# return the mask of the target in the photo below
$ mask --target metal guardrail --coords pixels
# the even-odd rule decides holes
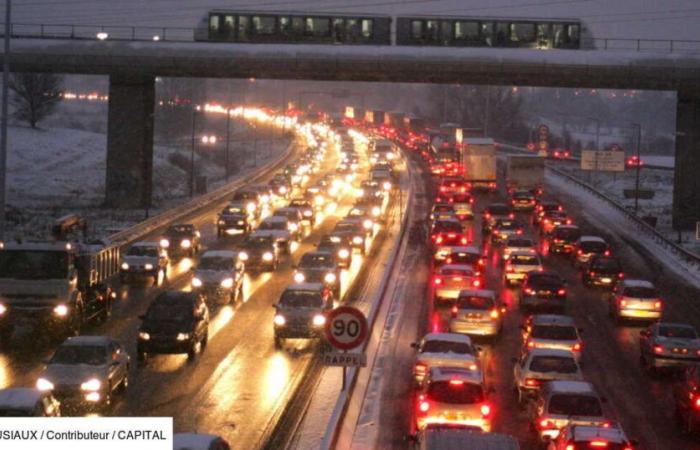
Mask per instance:
[[[196,212],[208,207],[213,203],[222,201],[236,190],[253,180],[273,171],[292,154],[295,142],[291,142],[285,151],[278,157],[250,173],[219,188],[209,193],[195,198],[184,204],[171,209],[152,217],[129,228],[111,235],[108,239],[117,245],[124,246],[136,241],[156,230]]]
[[[110,25],[43,24],[27,23],[12,23],[10,28],[12,38],[95,40],[99,40],[98,34],[106,33],[106,39],[120,41],[153,41],[176,42],[195,42],[195,38],[201,33],[204,38],[209,31],[205,29],[182,27],[128,26]],[[687,53],[700,52],[700,41],[693,40],[613,38],[583,38],[581,42],[581,50],[626,51],[676,53]],[[0,25],[0,36],[4,36],[4,24]]]

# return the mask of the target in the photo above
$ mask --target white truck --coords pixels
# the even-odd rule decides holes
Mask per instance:
[[[540,189],[544,182],[544,167],[545,158],[534,155],[508,155],[505,176],[507,190],[522,189],[528,190],[535,189]]]
[[[33,326],[33,334],[46,333],[52,337],[64,338],[69,335],[78,334],[83,324],[91,320],[105,320],[109,317],[116,294],[112,286],[119,273],[120,255],[119,247],[114,245],[90,244],[63,242],[33,242],[18,241],[3,243],[0,247],[0,344],[7,345],[16,326]]]
[[[462,165],[464,169],[464,177],[471,184],[472,188],[478,189],[495,190],[497,186],[497,165],[495,144],[492,138],[486,138],[468,137],[463,139],[462,143],[463,147],[462,152]]]

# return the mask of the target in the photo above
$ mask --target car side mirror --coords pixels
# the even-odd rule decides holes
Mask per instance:
[[[405,440],[410,443],[415,444],[419,443],[418,442],[418,438],[417,434],[413,433],[412,434],[408,434],[405,436]]]
[[[410,344],[411,348],[418,349],[419,347],[418,343],[417,342],[413,342]]]
[[[582,328],[578,328],[578,332],[579,334],[583,334],[584,333],[584,329]]]
[[[519,360],[518,359],[517,357],[512,357],[511,360],[512,363],[517,364]]]
[[[111,366],[115,367],[119,365],[120,364],[119,361],[113,361],[111,364]]]
[[[637,447],[639,445],[639,441],[636,439],[630,439],[629,442],[633,447]]]
[[[145,314],[141,314],[143,315],[139,315],[138,318],[141,320],[145,320],[146,317]]]
[[[489,386],[487,390],[488,393],[490,394],[494,394],[496,393],[496,389],[492,386]]]
[[[481,353],[483,350],[483,348],[479,346],[477,346],[476,345],[475,350],[477,353]]]
[[[600,399],[603,404],[608,403],[608,401],[607,397],[601,397]]]

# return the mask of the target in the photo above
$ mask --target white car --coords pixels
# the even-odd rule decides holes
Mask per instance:
[[[231,448],[229,444],[221,437],[215,435],[195,433],[175,433],[173,436],[173,450],[230,450]]]
[[[576,359],[580,361],[582,347],[583,343],[579,333],[580,331],[576,326],[573,318],[568,316],[547,314],[538,314],[530,317],[525,328],[523,347],[524,352],[539,348],[550,349],[557,349],[569,351],[575,355]]]
[[[52,391],[54,395],[62,404],[79,406],[92,405],[109,405],[114,394],[125,391],[128,385],[128,374],[130,359],[123,346],[109,337],[105,336],[78,336],[69,338],[59,346],[36,382],[36,388],[42,391]]]
[[[120,267],[120,278],[123,283],[130,277],[152,277],[156,285],[167,279],[167,270],[169,262],[166,249],[162,249],[158,242],[136,242],[129,247],[121,256]]]
[[[480,361],[478,355],[479,349],[474,346],[469,336],[453,333],[430,333],[425,335],[421,341],[412,343],[411,346],[418,351],[414,367],[414,377],[416,384],[421,385],[430,369],[434,367],[451,367],[462,368],[478,373],[479,377],[483,378]]]
[[[516,236],[511,236],[506,239],[502,252],[502,262],[505,263],[509,258],[511,253],[516,252],[527,253],[535,255],[538,254],[536,242],[532,238],[515,235]]]
[[[543,265],[539,255],[530,253],[530,252],[515,251],[511,253],[505,265],[504,280],[506,285],[511,285],[522,282],[526,276],[530,271],[543,271]]]
[[[514,358],[514,387],[517,392],[519,404],[523,405],[529,396],[533,396],[544,382],[556,380],[571,381],[583,381],[583,375],[575,356],[571,351],[555,349],[536,348],[526,353],[522,354],[520,358]]]
[[[37,389],[27,388],[8,388],[4,389],[0,389],[0,417],[60,417],[60,403],[53,396],[51,392],[41,391]]]
[[[471,266],[462,264],[447,264],[436,269],[433,279],[434,291],[434,301],[438,302],[442,300],[447,300],[452,301],[456,299],[462,290],[478,288],[482,287],[482,282],[481,273],[474,270]]]
[[[193,270],[192,285],[193,289],[200,291],[209,299],[216,299],[224,304],[235,303],[243,301],[243,280],[246,267],[239,257],[237,252],[224,250],[211,250],[205,252],[200,258],[196,266]]]
[[[664,303],[660,296],[658,291],[652,283],[645,280],[628,279],[618,281],[609,298],[609,307],[610,315],[618,322],[624,319],[646,321],[653,321],[661,318]]]

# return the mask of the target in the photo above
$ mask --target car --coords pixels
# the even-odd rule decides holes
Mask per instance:
[[[634,168],[641,167],[645,165],[645,161],[638,156],[637,155],[633,155],[629,157],[628,157],[625,162],[626,168]]]
[[[169,256],[182,256],[193,257],[201,250],[201,234],[194,224],[173,224],[167,228],[159,243],[162,248],[167,249]]]
[[[535,431],[540,442],[544,444],[558,437],[560,430],[570,425],[609,426],[610,422],[605,413],[603,407],[602,400],[591,383],[583,381],[549,381],[542,384],[534,401],[530,405],[528,413],[532,427]]]
[[[358,197],[356,197],[354,205],[369,210],[373,221],[380,222],[384,220],[386,213],[385,200],[385,196],[371,193]]]
[[[565,310],[567,297],[566,282],[558,273],[546,270],[542,271],[529,271],[521,284],[519,304],[521,309],[555,309],[561,311]]]
[[[271,179],[268,183],[269,188],[277,198],[288,198],[292,190],[291,184],[287,178],[281,175],[277,175]]]
[[[482,212],[482,230],[484,234],[489,234],[496,221],[502,219],[515,219],[515,215],[510,206],[504,203],[490,203]]]
[[[334,294],[334,298],[339,299],[341,294],[341,270],[337,263],[334,253],[323,251],[313,251],[304,253],[295,268],[293,278],[296,283],[321,283]]]
[[[245,263],[247,269],[259,269],[269,271],[273,271],[277,269],[279,262],[279,246],[278,248],[276,237],[270,233],[255,231],[245,238],[240,245],[238,257]]]
[[[152,278],[155,286],[159,285],[167,280],[167,274],[169,262],[166,250],[162,249],[157,242],[149,242],[141,241],[133,244],[124,252],[121,255],[120,268],[120,280],[122,284],[126,283],[129,279],[136,277],[143,277]]]
[[[540,230],[540,234],[544,236],[549,236],[553,231],[557,227],[563,225],[570,225],[574,222],[572,220],[565,212],[557,210],[553,210],[545,213],[541,218],[539,224]]]
[[[474,246],[454,246],[450,247],[444,247],[435,252],[436,258],[434,258],[434,267],[436,268],[443,264],[464,264],[469,265],[476,271],[484,272],[485,263],[484,258],[480,250]]]
[[[317,338],[323,335],[324,326],[326,322],[326,314],[334,307],[333,296],[328,288],[322,283],[296,283],[286,287],[277,304],[273,305],[276,311],[273,321],[274,329],[275,348],[281,348],[286,338]]]
[[[371,179],[379,183],[382,188],[382,190],[388,193],[392,190],[395,185],[395,177],[392,171],[384,169],[379,168],[371,170],[370,175]]]
[[[630,320],[653,321],[661,319],[664,303],[660,296],[658,291],[652,283],[646,280],[636,279],[619,280],[609,296],[609,311],[611,316],[617,322],[624,320]]]
[[[290,231],[291,225],[288,219],[284,216],[269,216],[262,220],[256,232],[259,235],[268,235],[272,236],[279,251],[285,254],[290,254],[292,250],[292,243],[295,239],[294,234]]]
[[[517,393],[519,405],[524,406],[527,401],[533,398],[541,385],[546,382],[555,380],[572,381],[584,381],[582,372],[575,355],[567,350],[544,348],[535,348],[521,354],[520,358],[513,358],[514,368],[514,389]]]
[[[574,252],[577,240],[581,237],[581,231],[579,227],[575,225],[560,225],[553,228],[552,232],[547,237],[549,252],[555,254],[570,254]]]
[[[231,450],[229,443],[219,436],[209,434],[193,433],[173,433],[173,450]]]
[[[150,304],[145,314],[139,317],[142,321],[138,331],[137,344],[137,350],[138,362],[143,364],[153,354],[178,354],[185,353],[190,361],[194,360],[199,353],[205,349],[208,342],[208,331],[210,319],[209,312],[203,296],[198,292],[166,291],[158,295]]]
[[[508,260],[512,252],[527,253],[527,254],[538,255],[537,244],[532,238],[519,235],[516,234],[508,237],[505,241],[501,251],[501,262],[504,263]]]
[[[263,208],[268,208],[276,197],[278,196],[279,191],[276,191],[272,186],[268,185],[251,185],[246,188],[256,192],[257,192],[260,203]]]
[[[92,409],[109,406],[115,394],[123,393],[128,386],[130,358],[125,349],[121,344],[107,336],[84,336],[72,336],[60,344],[37,379],[36,388],[41,391],[51,391],[64,407],[71,407]]]
[[[434,290],[433,299],[435,303],[439,303],[443,301],[454,301],[459,295],[461,290],[482,287],[484,283],[483,277],[480,272],[474,270],[471,265],[455,264],[447,264],[439,267],[434,271],[432,282]]]
[[[544,270],[543,264],[539,256],[539,255],[528,252],[515,251],[511,253],[509,258],[506,263],[504,273],[504,281],[506,286],[509,286],[521,283],[529,272],[540,272]]]
[[[510,201],[512,208],[516,211],[534,211],[536,206],[536,195],[532,191],[526,190],[522,190],[518,189],[510,193]]]
[[[576,242],[575,247],[575,251],[571,253],[574,255],[573,260],[573,265],[578,268],[588,262],[593,255],[611,256],[610,247],[604,239],[598,236],[582,235]]]
[[[463,425],[473,427],[487,433],[491,431],[493,414],[492,407],[487,398],[487,390],[479,372],[459,367],[448,367],[443,366],[431,368],[426,377],[425,381],[416,394],[416,421],[415,426],[417,430],[423,430],[428,425],[432,423]]]
[[[465,192],[461,192],[451,195],[450,202],[453,206],[456,215],[459,220],[469,220],[473,219],[474,215],[473,206],[475,201],[474,197],[470,194]]]
[[[455,218],[449,219],[439,219],[435,220],[431,228],[430,235],[431,242],[435,250],[446,247],[462,245],[468,245],[468,237],[464,234],[464,230],[459,220]]]
[[[494,244],[503,244],[510,236],[521,236],[524,232],[524,225],[517,220],[511,219],[497,219],[491,228],[490,241]]]
[[[594,286],[608,288],[614,287],[617,282],[624,279],[625,275],[621,263],[618,258],[612,256],[594,255],[581,268],[583,284],[587,286]]]
[[[481,336],[495,338],[502,332],[505,307],[498,302],[495,291],[480,289],[465,289],[460,291],[451,309],[451,313],[449,323],[449,332],[464,334],[471,336]]]
[[[251,231],[252,227],[251,217],[242,206],[233,204],[226,207],[218,214],[216,222],[217,230],[217,237],[232,236],[232,235],[247,234]]]
[[[564,212],[564,206],[560,202],[543,200],[538,203],[534,211],[533,218],[533,223],[537,225],[545,214],[553,211],[557,211]]]
[[[302,197],[292,198],[288,205],[288,208],[294,208],[298,210],[302,216],[302,220],[306,221],[310,226],[315,226],[316,220],[316,210],[313,204],[308,200]]]
[[[629,440],[619,425],[609,426],[606,424],[602,426],[580,425],[569,425],[561,429],[557,438],[549,442],[547,450],[605,449],[606,450],[632,450],[638,443],[634,440]]]
[[[675,418],[678,425],[684,434],[691,434],[695,432],[699,429],[700,421],[700,363],[689,363],[689,365],[683,370],[681,380],[673,385],[673,394],[675,406]]]
[[[193,270],[191,283],[194,291],[201,292],[207,300],[215,300],[225,304],[242,302],[244,298],[243,282],[245,274],[245,265],[237,252],[224,250],[212,250],[204,252]]]
[[[330,252],[335,254],[338,266],[345,269],[349,268],[352,262],[352,243],[347,235],[337,234],[327,234],[322,236],[316,247],[318,251]]]
[[[247,188],[242,188],[236,191],[231,198],[231,202],[242,202],[245,206],[247,212],[257,218],[261,216],[263,209],[264,202],[262,200],[259,192],[251,187]]]
[[[357,220],[361,220],[362,225],[368,237],[374,236],[376,220],[372,213],[372,208],[369,206],[355,203],[347,214],[346,219]]]
[[[366,232],[363,227],[361,221],[344,219],[336,223],[332,233],[338,235],[343,235],[350,239],[352,244],[353,248],[359,250],[362,255],[366,255],[367,247]]]
[[[6,388],[0,390],[0,417],[61,417],[61,407],[60,403],[53,395],[50,391],[44,391],[33,388]]]
[[[429,371],[433,367],[451,367],[464,368],[470,371],[478,372],[482,378],[481,367],[478,355],[479,349],[473,345],[470,337],[465,335],[453,333],[427,333],[420,341],[411,343],[411,347],[417,350],[413,373],[415,384],[421,385]]]
[[[470,188],[470,184],[466,180],[461,177],[449,176],[451,177],[443,177],[440,181],[438,188],[438,192],[441,194],[447,194],[464,193],[468,192]]]
[[[435,203],[432,208],[429,217],[432,224],[437,220],[444,219],[453,219],[457,218],[456,211],[452,203]]]
[[[576,327],[574,320],[571,317],[562,315],[541,314],[533,315],[527,322],[523,342],[523,354],[536,348],[565,350],[571,352],[577,360],[580,360],[583,346],[583,342],[580,336],[580,329]]]
[[[640,332],[639,338],[640,352],[640,363],[646,371],[653,374],[662,369],[679,369],[700,361],[700,340],[694,327],[686,324],[669,322],[656,322]]]

